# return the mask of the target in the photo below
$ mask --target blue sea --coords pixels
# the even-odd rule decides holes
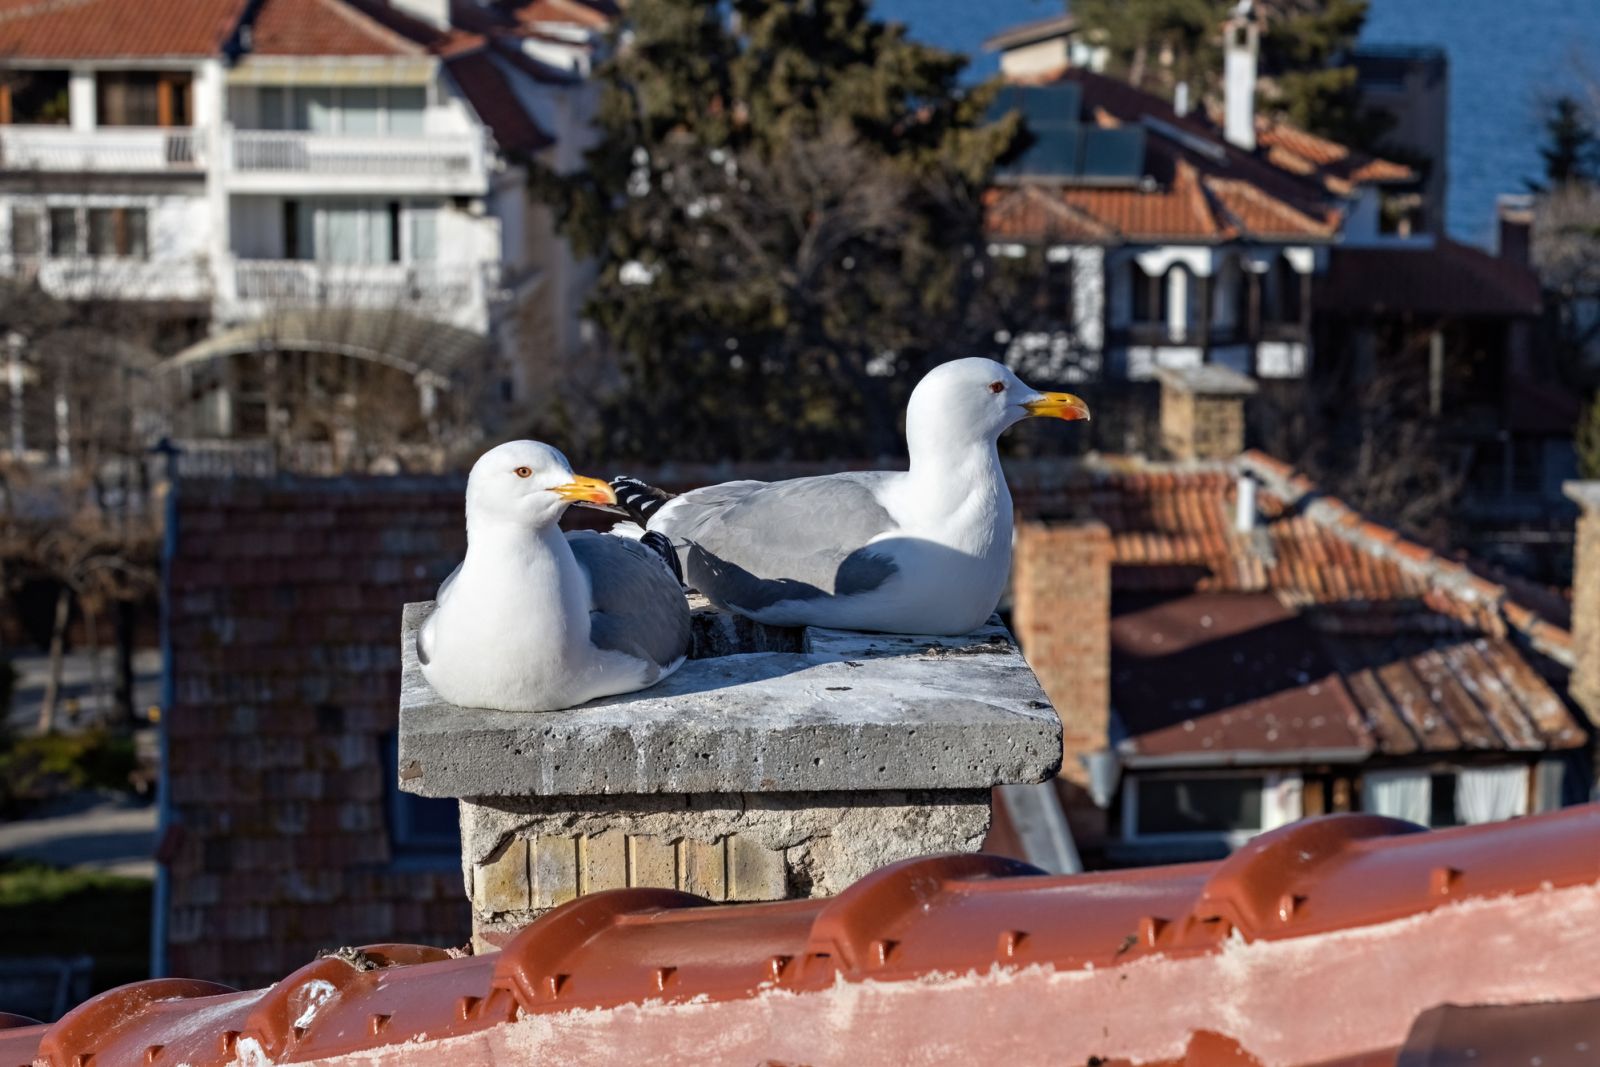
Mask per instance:
[[[1542,177],[1540,104],[1561,91],[1581,91],[1586,82],[1600,95],[1600,0],[1372,0],[1363,41],[1388,44],[1436,44],[1446,49],[1450,63],[1450,137],[1448,228],[1459,239],[1481,244],[1492,242],[1495,197],[1502,192],[1525,192],[1525,179]],[[1062,9],[1061,0],[992,0],[978,5],[947,0],[876,0],[880,15],[906,23],[916,37],[947,48],[974,54],[973,74],[981,77],[997,72],[996,57],[980,52],[982,40],[1004,27],[1053,15]]]

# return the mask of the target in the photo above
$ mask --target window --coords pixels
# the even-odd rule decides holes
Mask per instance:
[[[1221,834],[1239,831],[1252,832],[1263,828],[1263,795],[1265,780],[1259,777],[1142,777],[1137,780],[1137,806],[1136,831],[1140,836],[1179,833],[1202,833]]]
[[[411,258],[433,258],[436,244],[431,208],[410,210],[402,201],[345,200],[284,202],[284,245],[287,258],[339,264],[399,263],[405,260],[404,235],[409,224],[412,242]]]
[[[103,208],[93,207],[88,210],[89,253],[94,256],[146,258],[148,254],[147,229],[147,214],[144,208]]]
[[[379,758],[386,772],[383,776],[388,794],[391,852],[397,858],[441,861],[452,865],[460,862],[459,805],[455,800],[423,797],[399,791],[395,769],[398,765],[397,734],[391,733],[380,740]]]
[[[79,255],[77,209],[56,207],[49,210],[49,245],[51,257],[70,257]]]
[[[349,134],[379,134],[382,126],[381,100],[379,90],[372,88],[346,88],[341,91],[341,110],[342,132]]]
[[[1072,261],[1068,258],[1046,258],[1043,287],[1036,299],[1036,309],[1041,319],[1052,326],[1071,327],[1073,323],[1073,276]]]
[[[387,90],[388,130],[392,134],[417,136],[424,134],[424,114],[426,103],[426,92],[421,88],[405,88],[395,87]]]
[[[128,72],[101,72],[97,77],[96,88],[98,125],[109,126],[169,127],[190,125],[191,75],[179,72],[132,71]]]
[[[1299,323],[1302,313],[1302,277],[1285,256],[1280,255],[1275,262],[1272,271],[1272,286],[1275,290],[1271,307],[1274,320],[1281,323]]]
[[[1437,773],[1430,776],[1430,808],[1428,826],[1435,828],[1452,827],[1460,824],[1456,802],[1456,776],[1452,773]]]
[[[233,97],[234,120],[243,128],[371,135],[389,134],[413,136],[423,135],[427,93],[420,87],[351,86],[347,87],[314,86],[310,87],[263,87],[256,90],[255,113],[252,118],[247,100],[241,96]]]
[[[16,257],[36,257],[43,251],[42,229],[43,219],[38,208],[14,206],[11,213],[11,252]]]
[[[69,74],[66,70],[31,71],[12,71],[0,85],[0,124],[67,125],[70,118],[69,89]]]
[[[437,259],[437,228],[438,210],[432,207],[413,207],[410,212],[411,228],[411,243],[409,260],[415,262],[431,262]]]
[[[1157,291],[1159,280],[1146,273],[1137,262],[1129,262],[1129,280],[1132,297],[1132,321],[1137,324],[1148,324],[1162,321],[1161,305],[1162,301]]]

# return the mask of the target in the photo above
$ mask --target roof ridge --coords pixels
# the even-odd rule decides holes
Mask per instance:
[[[317,0],[323,7],[332,9],[339,18],[366,31],[385,38],[405,50],[420,54],[426,54],[429,48],[393,27],[387,25],[379,18],[364,9],[354,0]],[[398,15],[404,16],[404,12],[394,12]]]
[[[1197,220],[1204,226],[1229,236],[1235,235],[1232,227],[1219,219],[1213,206],[1206,194],[1197,170],[1186,158],[1179,156],[1176,161],[1176,172],[1173,183],[1173,192],[1184,198]]]
[[[1026,190],[1051,211],[1063,215],[1096,231],[1109,236],[1121,236],[1121,231],[1114,226],[1092,215],[1060,196],[1050,196],[1036,186],[1029,185]]]
[[[1325,233],[1331,232],[1331,226],[1329,222],[1317,219],[1295,207],[1282,199],[1267,193],[1251,182],[1241,179],[1223,177],[1219,175],[1208,175],[1205,180],[1208,184],[1215,183],[1220,187],[1230,191],[1237,190],[1257,204],[1285,215],[1304,226]]]
[[[1572,633],[1549,621],[1517,601],[1509,586],[1477,575],[1466,562],[1452,558],[1370,518],[1338,497],[1325,493],[1306,475],[1296,472],[1292,465],[1254,449],[1238,456],[1239,465],[1265,482],[1268,489],[1283,498],[1286,504],[1296,504],[1307,497],[1315,497],[1301,512],[1309,519],[1368,556],[1393,562],[1403,571],[1426,582],[1429,588],[1451,597],[1468,610],[1488,612],[1502,627],[1525,635],[1539,652],[1568,667],[1573,663]]]

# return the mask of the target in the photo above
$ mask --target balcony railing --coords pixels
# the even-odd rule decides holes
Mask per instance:
[[[475,299],[481,270],[471,264],[334,264],[300,261],[239,259],[235,264],[235,293],[239,301],[286,307],[334,306],[384,310],[414,308],[425,311],[456,309]]]
[[[301,175],[325,178],[370,179],[384,182],[423,179],[447,183],[478,182],[486,176],[482,138],[474,135],[402,136],[381,135],[365,136],[324,134],[300,131],[237,130],[231,133],[229,167],[236,174],[258,178]]]
[[[0,126],[0,169],[11,171],[138,173],[195,171],[206,164],[204,139],[196,130],[185,128],[159,128],[123,127],[85,130],[48,126]]]
[[[176,259],[145,260],[121,257],[88,257],[54,258],[3,256],[0,260],[0,274],[21,279],[36,281],[43,291],[57,298],[69,300],[89,300],[207,302],[213,297],[212,282],[206,260],[199,256]]]

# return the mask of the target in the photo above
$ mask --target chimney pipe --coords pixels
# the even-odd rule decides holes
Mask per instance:
[[[1248,0],[1241,0],[1225,25],[1225,73],[1224,96],[1225,114],[1224,135],[1229,142],[1245,151],[1254,151],[1256,146],[1254,102],[1257,80],[1259,29],[1253,18],[1252,3]]]
[[[1236,531],[1243,534],[1251,533],[1255,529],[1257,517],[1257,483],[1250,474],[1244,473],[1237,478],[1235,527]]]
[[[1190,109],[1190,92],[1188,83],[1180,80],[1175,87],[1173,105],[1175,114],[1180,117],[1186,116]]]

